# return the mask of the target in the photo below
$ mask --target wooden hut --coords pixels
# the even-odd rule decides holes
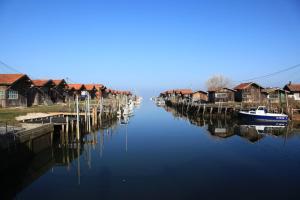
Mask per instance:
[[[69,100],[68,89],[69,86],[68,85],[64,79],[56,79],[58,80],[53,80],[53,81],[55,85],[52,89],[52,101],[55,103],[59,103],[66,102],[66,100]]]
[[[84,84],[68,84],[69,88],[68,86],[68,96],[74,100],[75,100],[77,94],[80,98],[81,96],[83,91],[84,93],[85,89],[86,89]]]
[[[114,90],[107,88],[106,88],[102,94],[103,98],[107,98],[110,99],[115,97],[116,96],[115,92],[116,94],[115,90]]]
[[[297,101],[300,101],[300,84],[294,84],[290,82],[288,83],[290,84],[285,85],[283,89],[289,92],[289,93],[288,97],[293,99]]]
[[[209,90],[208,93],[208,100],[210,103],[223,102],[234,102],[235,94],[235,90],[234,90],[227,88],[218,88],[220,89]]]
[[[195,102],[206,103],[208,100],[208,93],[204,91],[199,90],[192,93],[192,101]]]
[[[185,100],[186,101],[190,101],[192,98],[193,91],[190,89],[177,89],[173,91],[173,94],[175,94],[175,97],[176,101],[181,101]]]
[[[258,84],[253,82],[248,82],[250,83],[242,83],[238,85],[233,89],[236,90],[235,95],[235,101],[240,102],[255,103],[259,103],[263,101],[264,101],[264,95],[262,95],[262,91],[264,88],[259,85]]]
[[[46,80],[32,80],[33,86],[34,86],[32,90],[30,91],[30,95],[33,99],[33,105],[51,105],[53,104],[52,97],[52,88],[56,86],[55,85],[54,82],[50,79]]]
[[[32,99],[28,95],[28,94],[31,89],[32,83],[30,79],[27,75],[23,74],[0,74],[0,106],[5,108],[6,107],[14,107],[23,106],[21,107],[31,106]]]
[[[95,99],[96,97],[97,90],[95,86],[95,84],[85,84],[86,91],[88,92],[91,98],[91,99]]]
[[[99,99],[102,98],[104,93],[106,89],[106,86],[105,86],[101,84],[95,84],[95,87],[97,91],[96,93],[96,97]]]
[[[264,98],[266,102],[266,103],[279,104],[286,103],[286,91],[280,88],[276,87],[274,88],[266,88],[262,90],[262,94],[266,96],[266,98]]]

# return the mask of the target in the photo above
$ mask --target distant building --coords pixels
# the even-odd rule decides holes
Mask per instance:
[[[192,101],[195,102],[199,102],[204,103],[208,102],[208,93],[204,91],[199,90],[192,93]]]
[[[185,100],[183,101],[188,101],[192,100],[192,96],[193,92],[191,89],[177,89],[173,91],[174,96],[172,97],[175,97],[175,101],[179,102]]]
[[[33,101],[29,98],[31,98],[28,94],[31,89],[32,83],[30,79],[27,75],[23,74],[0,74],[0,106],[4,108],[7,107],[16,107],[23,106],[21,107],[31,106],[31,102]]]
[[[250,83],[242,83],[238,85],[233,89],[237,92],[235,92],[235,101],[239,102],[258,103],[262,102],[263,101],[265,97],[262,93],[262,91],[264,88],[259,85],[258,84],[253,82],[248,82]]]
[[[210,103],[223,102],[234,102],[235,96],[235,90],[234,90],[227,88],[218,88],[220,89],[209,90],[208,93],[208,100]]]
[[[292,98],[297,101],[300,101],[300,84],[295,84],[290,82],[289,84],[285,85],[283,89],[289,92],[289,98]]]

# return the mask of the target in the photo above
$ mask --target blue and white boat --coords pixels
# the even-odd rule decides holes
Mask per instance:
[[[245,120],[254,121],[261,121],[278,122],[287,122],[288,120],[288,116],[284,114],[274,113],[268,113],[266,107],[264,106],[259,106],[256,110],[244,111],[240,111],[239,114],[240,117]]]

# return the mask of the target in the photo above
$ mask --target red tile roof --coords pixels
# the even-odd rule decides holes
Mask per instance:
[[[63,79],[59,79],[55,80],[52,80],[56,86],[57,86],[63,82],[65,82],[65,80]]]
[[[0,74],[0,84],[5,85],[11,85],[13,84],[20,79],[25,76],[27,75],[24,74]]]
[[[85,84],[85,86],[86,90],[91,91],[95,89],[96,89],[94,84]]]
[[[237,92],[233,89],[227,88],[223,87],[225,88],[221,88],[211,89],[207,91],[210,92],[217,92],[221,90],[228,90],[233,92]]]
[[[300,92],[300,84],[288,84],[284,87],[287,89],[292,92]]]
[[[238,85],[235,87],[234,86],[234,90],[242,90],[246,89],[250,86],[254,84],[259,87],[262,88],[264,87],[262,87],[256,83],[250,82],[248,83],[242,83]]]
[[[206,91],[199,90],[194,92],[193,93],[193,94],[197,93],[208,94]]]
[[[71,89],[78,90],[85,89],[85,85],[81,84],[68,84],[70,90]]]
[[[32,81],[34,85],[34,86],[38,87],[42,87],[46,85],[48,83],[53,81],[51,80],[32,80]]]

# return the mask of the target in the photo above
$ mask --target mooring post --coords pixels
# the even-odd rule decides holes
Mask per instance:
[[[76,95],[76,105],[77,119],[77,130],[76,134],[77,132],[76,136],[76,140],[79,141],[80,139],[80,132],[79,127],[80,129],[79,124],[79,104],[78,95]]]
[[[90,95],[88,92],[88,131],[91,132],[91,120],[90,105]]]
[[[69,118],[70,117],[66,116],[66,131],[68,134],[69,130]]]
[[[50,136],[50,143],[52,147],[53,144],[53,131],[51,131]]]

